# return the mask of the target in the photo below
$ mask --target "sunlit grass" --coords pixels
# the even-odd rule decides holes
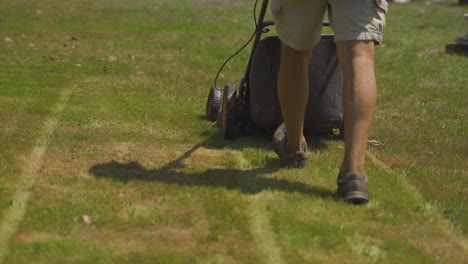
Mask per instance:
[[[458,15],[468,12],[466,8],[454,4],[428,5],[418,1],[403,5],[391,5],[384,47],[377,48],[377,74],[379,86],[379,105],[370,139],[381,141],[383,145],[369,147],[370,155],[366,169],[370,177],[371,201],[366,207],[350,206],[335,197],[335,182],[344,149],[341,141],[310,138],[310,164],[303,170],[282,170],[271,148],[270,135],[255,135],[231,141],[222,140],[215,126],[203,118],[207,95],[218,67],[249,38],[253,30],[252,1],[199,0],[195,1],[76,1],[66,2],[50,0],[44,2],[16,1],[0,4],[0,57],[3,66],[0,80],[0,224],[8,208],[15,208],[12,196],[23,184],[34,148],[64,91],[71,91],[63,111],[53,116],[60,122],[48,139],[40,170],[33,185],[25,214],[12,238],[6,241],[9,247],[4,263],[110,263],[266,263],[274,256],[287,263],[396,263],[463,262],[468,218],[466,212],[466,96],[468,62],[465,57],[444,54],[444,45],[465,32],[466,22]],[[229,63],[218,83],[237,83],[242,78],[248,57],[248,49]]]

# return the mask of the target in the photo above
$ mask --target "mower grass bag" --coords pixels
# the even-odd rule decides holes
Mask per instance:
[[[340,129],[340,135],[343,131],[343,115],[342,100],[343,84],[341,71],[339,67],[333,35],[322,35],[321,40],[314,49],[314,52],[309,67],[309,95],[308,102],[305,114],[304,129],[304,135],[310,135],[329,132],[335,129]],[[261,40],[254,52],[252,63],[249,75],[249,108],[250,121],[258,128],[266,132],[271,133],[282,123],[282,118],[277,91],[277,78],[279,70],[281,54],[281,42],[277,36],[271,36]]]

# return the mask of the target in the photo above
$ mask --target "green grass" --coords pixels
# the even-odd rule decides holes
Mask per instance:
[[[468,116],[465,100],[468,95],[467,57],[445,54],[444,45],[466,32],[467,22],[461,17],[468,9],[453,3],[430,5],[418,0],[405,5],[391,4],[383,46],[377,49],[377,75],[379,87],[379,104],[370,138],[386,143],[380,146],[370,145],[366,170],[370,176],[371,202],[363,207],[350,206],[335,198],[335,179],[342,156],[343,142],[311,137],[310,162],[304,170],[282,170],[271,148],[269,135],[244,137],[234,141],[223,141],[214,125],[202,119],[208,90],[220,65],[249,38],[253,28],[252,1],[195,0],[169,1],[82,0],[69,2],[48,0],[44,1],[12,1],[0,4],[0,57],[2,64],[0,87],[0,263],[293,263],[466,263],[466,240],[468,221],[466,196],[468,192],[466,124]],[[219,83],[237,83],[243,75],[248,57],[246,50],[231,62],[221,76]],[[13,198],[16,193],[31,193],[24,214],[14,223],[7,217],[21,208]],[[1,227],[18,223],[10,237],[4,238]],[[91,223],[84,222],[84,216],[91,216]]]
[[[420,4],[395,6],[388,20],[388,30],[386,36],[386,46],[381,51],[377,67],[379,76],[380,86],[379,108],[374,136],[388,143],[382,150],[376,150],[379,157],[390,165],[399,173],[405,175],[410,183],[418,187],[423,197],[436,204],[447,218],[458,224],[466,235],[468,220],[466,212],[466,194],[468,183],[467,170],[467,125],[468,113],[464,102],[467,92],[468,77],[465,70],[468,66],[467,57],[444,54],[444,45],[453,42],[454,37],[466,34],[466,20],[461,20],[461,14],[466,13],[468,9],[455,5],[437,5],[433,7],[421,8]],[[411,14],[403,11],[411,10]]]

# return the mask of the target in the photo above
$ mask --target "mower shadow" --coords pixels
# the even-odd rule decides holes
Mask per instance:
[[[251,148],[255,148],[265,150],[272,150],[272,137],[273,133],[267,133],[263,131],[258,131],[245,135],[240,136],[234,140],[227,140],[223,139],[220,133],[216,133],[212,130],[207,130],[200,133],[202,137],[206,138],[204,146],[211,149],[222,149],[241,150],[246,147]],[[319,134],[315,135],[306,137],[309,151],[319,150],[323,150],[327,148],[327,141],[337,141],[341,138],[328,134]]]
[[[267,189],[288,192],[297,192],[309,195],[323,198],[336,199],[334,192],[328,189],[318,186],[312,186],[299,182],[295,182],[282,179],[268,178],[261,175],[269,174],[280,169],[280,166],[269,166],[262,168],[254,168],[249,170],[233,169],[209,169],[205,171],[196,173],[185,173],[179,169],[184,168],[183,160],[187,158],[198,149],[206,146],[206,141],[196,145],[177,159],[170,162],[163,167],[158,169],[146,169],[137,161],[132,161],[125,163],[113,161],[105,163],[99,163],[94,165],[89,169],[89,173],[97,178],[111,178],[125,183],[131,181],[144,181],[193,186],[203,186],[224,187],[230,190],[238,190],[245,194],[255,194]],[[266,162],[269,164],[273,162]]]

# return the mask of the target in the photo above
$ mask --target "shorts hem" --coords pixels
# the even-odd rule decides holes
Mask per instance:
[[[360,41],[371,40],[375,42],[377,44],[382,44],[383,39],[383,35],[381,33],[377,32],[347,32],[349,33],[341,34],[336,34],[335,37],[335,42],[346,41]]]
[[[284,35],[277,31],[278,37],[281,41],[281,43],[293,49],[301,51],[309,50],[315,47],[315,46],[320,40],[320,38],[318,39],[314,42],[310,44],[302,45],[298,44],[293,41],[289,40],[289,38],[284,36]]]

